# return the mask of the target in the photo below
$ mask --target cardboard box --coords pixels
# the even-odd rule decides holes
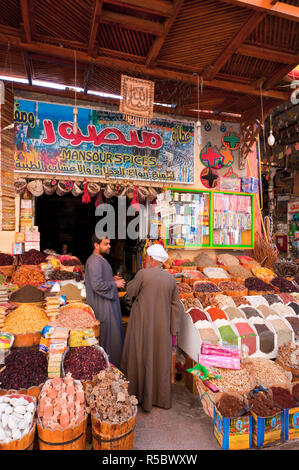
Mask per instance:
[[[40,232],[32,231],[26,231],[25,234],[25,242],[40,242]]]
[[[17,232],[16,234],[15,232],[15,236],[14,239],[15,243],[21,243],[25,241],[25,233],[23,232]]]
[[[214,435],[219,443],[222,449],[227,450],[229,449],[234,450],[248,449],[252,447],[252,415],[238,417],[234,418],[228,418],[222,417],[221,413],[214,407],[213,429]]]
[[[21,202],[21,209],[32,209],[33,206],[32,201],[33,200],[28,200],[22,199]]]
[[[252,177],[242,177],[241,180],[241,188],[242,192],[251,193],[257,193],[259,189],[259,182],[258,178]]]
[[[25,242],[24,244],[25,252],[30,251],[28,250],[34,249],[40,251],[40,243],[38,242]]]
[[[19,255],[23,253],[24,253],[24,243],[14,243],[13,246],[13,255]]]
[[[295,407],[297,408],[285,409],[284,410],[284,428],[285,432],[284,437],[285,440],[289,440],[298,439],[299,437],[299,407]]]
[[[241,179],[239,178],[223,177],[219,177],[219,184],[218,182],[219,190],[222,191],[233,191],[240,192],[241,188]]]
[[[284,428],[284,412],[282,409],[281,412],[269,417],[258,417],[255,413],[251,411],[253,421],[253,425],[252,436],[254,445],[259,448],[260,447],[269,445],[273,445],[273,443],[279,443],[283,441],[285,433]]]

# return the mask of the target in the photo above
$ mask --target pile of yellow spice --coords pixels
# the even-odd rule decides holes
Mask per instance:
[[[36,306],[25,305],[20,306],[10,313],[6,318],[2,329],[6,332],[14,334],[24,334],[28,333],[41,331],[49,322],[48,318],[43,309]]]

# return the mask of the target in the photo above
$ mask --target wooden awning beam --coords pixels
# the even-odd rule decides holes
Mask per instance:
[[[173,7],[168,1],[162,0],[141,0],[143,1],[137,0],[105,0],[105,4],[106,3],[135,10],[149,13],[154,14],[165,17],[171,17],[173,12]]]
[[[146,60],[146,65],[148,66],[152,66],[156,61],[160,51],[164,43],[168,33],[174,22],[184,2],[184,0],[175,0],[173,8],[172,15],[165,21],[164,26],[164,33],[162,37],[157,37],[154,42]]]
[[[193,74],[179,73],[173,70],[152,67],[148,67],[142,64],[138,64],[128,61],[110,57],[99,56],[95,58],[91,57],[86,53],[81,51],[77,51],[77,63],[94,63],[95,66],[119,70],[120,72],[140,74],[144,76],[156,77],[158,79],[162,79],[180,81],[193,84],[197,86],[197,76]],[[9,41],[11,46],[23,50],[69,60],[73,60],[73,50],[65,48],[35,42],[30,44],[22,42],[20,39],[10,38],[0,32],[0,43],[8,44]],[[254,89],[251,85],[223,80],[212,79],[214,80],[205,80],[204,85],[208,87],[226,90],[233,93],[249,95],[260,96],[259,90]],[[287,101],[289,97],[289,91],[265,90],[263,92],[264,96],[273,98],[282,101]]]
[[[293,21],[299,21],[299,6],[290,5],[280,1],[266,0],[222,0],[223,2],[248,8],[253,9],[284,18]]]
[[[262,47],[250,44],[243,44],[237,48],[237,52],[238,54],[246,56],[279,63],[284,64],[293,64],[296,60],[296,54],[294,54],[273,49],[266,47]]]
[[[278,84],[282,79],[298,65],[299,61],[299,54],[298,54],[294,63],[292,64],[287,65],[283,65],[277,68],[271,75],[271,77],[266,80],[263,86],[264,89],[267,90]]]
[[[111,24],[115,24],[131,30],[137,31],[158,36],[163,36],[164,32],[164,27],[161,23],[143,19],[144,18],[140,18],[114,12],[107,10],[102,10],[102,13],[100,17],[100,23]]]
[[[29,1],[27,0],[21,0],[21,8],[22,16],[26,42],[30,43],[32,39],[31,34],[31,28],[29,12]]]
[[[266,16],[265,13],[255,12],[250,15],[248,19],[241,27],[231,40],[224,48],[213,63],[204,71],[203,77],[206,79],[213,79],[225,64],[238,49],[240,46],[250,34]]]
[[[73,69],[74,69],[74,60],[60,58],[56,58],[53,56],[49,56],[45,54],[41,54],[31,53],[30,56],[31,59],[34,60],[41,62],[55,64],[60,66],[61,65],[65,67],[69,67]],[[77,69],[80,70],[86,70],[86,64],[78,63],[77,64]]]
[[[88,50],[87,51],[88,55],[94,56],[95,54],[95,46],[96,38],[98,33],[100,16],[102,11],[103,1],[104,0],[95,0],[94,9],[91,22],[88,46]]]
[[[24,62],[25,68],[28,80],[29,85],[31,86],[32,84],[33,73],[32,72],[32,64],[31,60],[27,51],[25,51],[23,52]]]
[[[84,82],[84,95],[86,95],[89,87],[90,82],[92,78],[94,71],[94,65],[92,62],[89,66],[88,71],[85,77]]]

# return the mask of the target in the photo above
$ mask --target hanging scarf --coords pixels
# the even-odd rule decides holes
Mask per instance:
[[[138,190],[137,186],[134,186],[133,195],[133,197],[130,206],[132,206],[136,209],[135,210],[139,212],[140,210],[139,197]]]
[[[82,203],[84,204],[88,204],[92,201],[91,200],[88,190],[88,184],[86,179],[85,178],[83,184],[84,190],[82,198]]]
[[[105,203],[103,201],[102,189],[98,194],[96,199],[95,202],[95,207],[96,207],[100,204],[101,204]]]

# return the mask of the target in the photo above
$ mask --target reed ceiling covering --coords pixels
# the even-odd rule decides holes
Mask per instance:
[[[75,86],[74,66],[76,53],[77,79],[75,84],[85,90],[77,98],[100,102],[100,98],[88,94],[89,89],[119,95],[121,73],[155,81],[155,102],[174,105],[166,112],[197,118],[198,82],[204,83],[200,93],[200,116],[249,122],[261,116],[261,94],[264,115],[282,102],[288,101],[291,91],[286,76],[299,62],[299,0],[143,0],[58,0],[4,0],[0,6],[0,74],[29,79],[29,85],[14,84],[14,88],[21,87],[34,91],[50,92],[31,84],[35,80],[42,80],[70,86]],[[73,96],[73,92],[51,90],[51,94]],[[165,112],[164,108],[156,105],[154,110]],[[111,98],[111,103],[119,104],[117,100]]]

